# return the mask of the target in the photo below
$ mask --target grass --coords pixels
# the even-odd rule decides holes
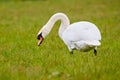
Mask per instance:
[[[51,0],[29,1],[20,1],[15,0],[17,1],[7,1],[9,2],[1,1],[0,4],[0,79],[3,80],[119,80],[120,78],[120,36],[119,38],[120,30],[120,17],[119,0],[69,0],[68,2],[64,0]],[[37,41],[36,37],[37,33],[41,27],[45,24],[50,17],[52,15],[57,12],[63,12],[67,14],[70,19],[71,23],[78,21],[86,20],[95,23],[99,28],[101,32],[102,36],[102,44],[98,49],[98,55],[94,57],[93,51],[91,51],[87,53],[80,52],[78,51],[74,51],[74,54],[71,56],[66,46],[59,37],[57,33],[58,33],[59,26],[60,22],[57,22],[49,35],[44,41],[40,47],[37,46]]]

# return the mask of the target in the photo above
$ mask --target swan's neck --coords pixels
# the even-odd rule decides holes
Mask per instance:
[[[58,14],[53,15],[49,20],[46,25],[42,28],[42,31],[44,35],[44,37],[48,35],[56,22],[56,21],[60,20],[61,22],[61,24],[59,30],[59,35],[62,39],[62,34],[67,27],[68,27],[70,23],[68,18],[65,14],[61,13],[56,13]]]

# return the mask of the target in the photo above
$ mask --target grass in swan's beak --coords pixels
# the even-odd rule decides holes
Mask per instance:
[[[120,18],[120,0],[64,0],[57,0],[23,1],[17,0],[19,1],[10,1],[6,2],[4,1],[0,2],[0,80],[119,80],[120,78],[119,73],[120,75]],[[60,22],[57,22],[49,35],[45,38],[43,43],[42,43],[41,47],[39,47],[35,44],[37,44],[36,36],[39,30],[48,20],[51,16],[52,15],[57,12],[64,12],[69,18],[72,24],[72,22],[74,22],[83,20],[87,20],[96,24],[99,28],[101,32],[102,36],[102,42],[101,46],[97,49],[98,53],[97,56],[94,56],[93,51],[91,51],[85,54],[82,52],[76,51],[75,50],[73,55],[71,56],[66,46],[60,38],[59,39],[58,32]]]

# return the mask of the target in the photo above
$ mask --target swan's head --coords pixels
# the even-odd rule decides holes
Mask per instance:
[[[48,35],[50,31],[48,27],[47,28],[45,24],[42,29],[38,32],[37,38],[39,41],[38,42],[38,46],[40,46],[40,45],[47,35]]]
[[[44,39],[42,33],[42,32],[37,35],[38,43],[38,45],[39,47]]]

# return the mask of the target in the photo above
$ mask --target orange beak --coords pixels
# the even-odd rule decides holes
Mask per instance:
[[[38,42],[38,46],[40,46],[41,42],[42,44],[43,38],[41,36]]]

